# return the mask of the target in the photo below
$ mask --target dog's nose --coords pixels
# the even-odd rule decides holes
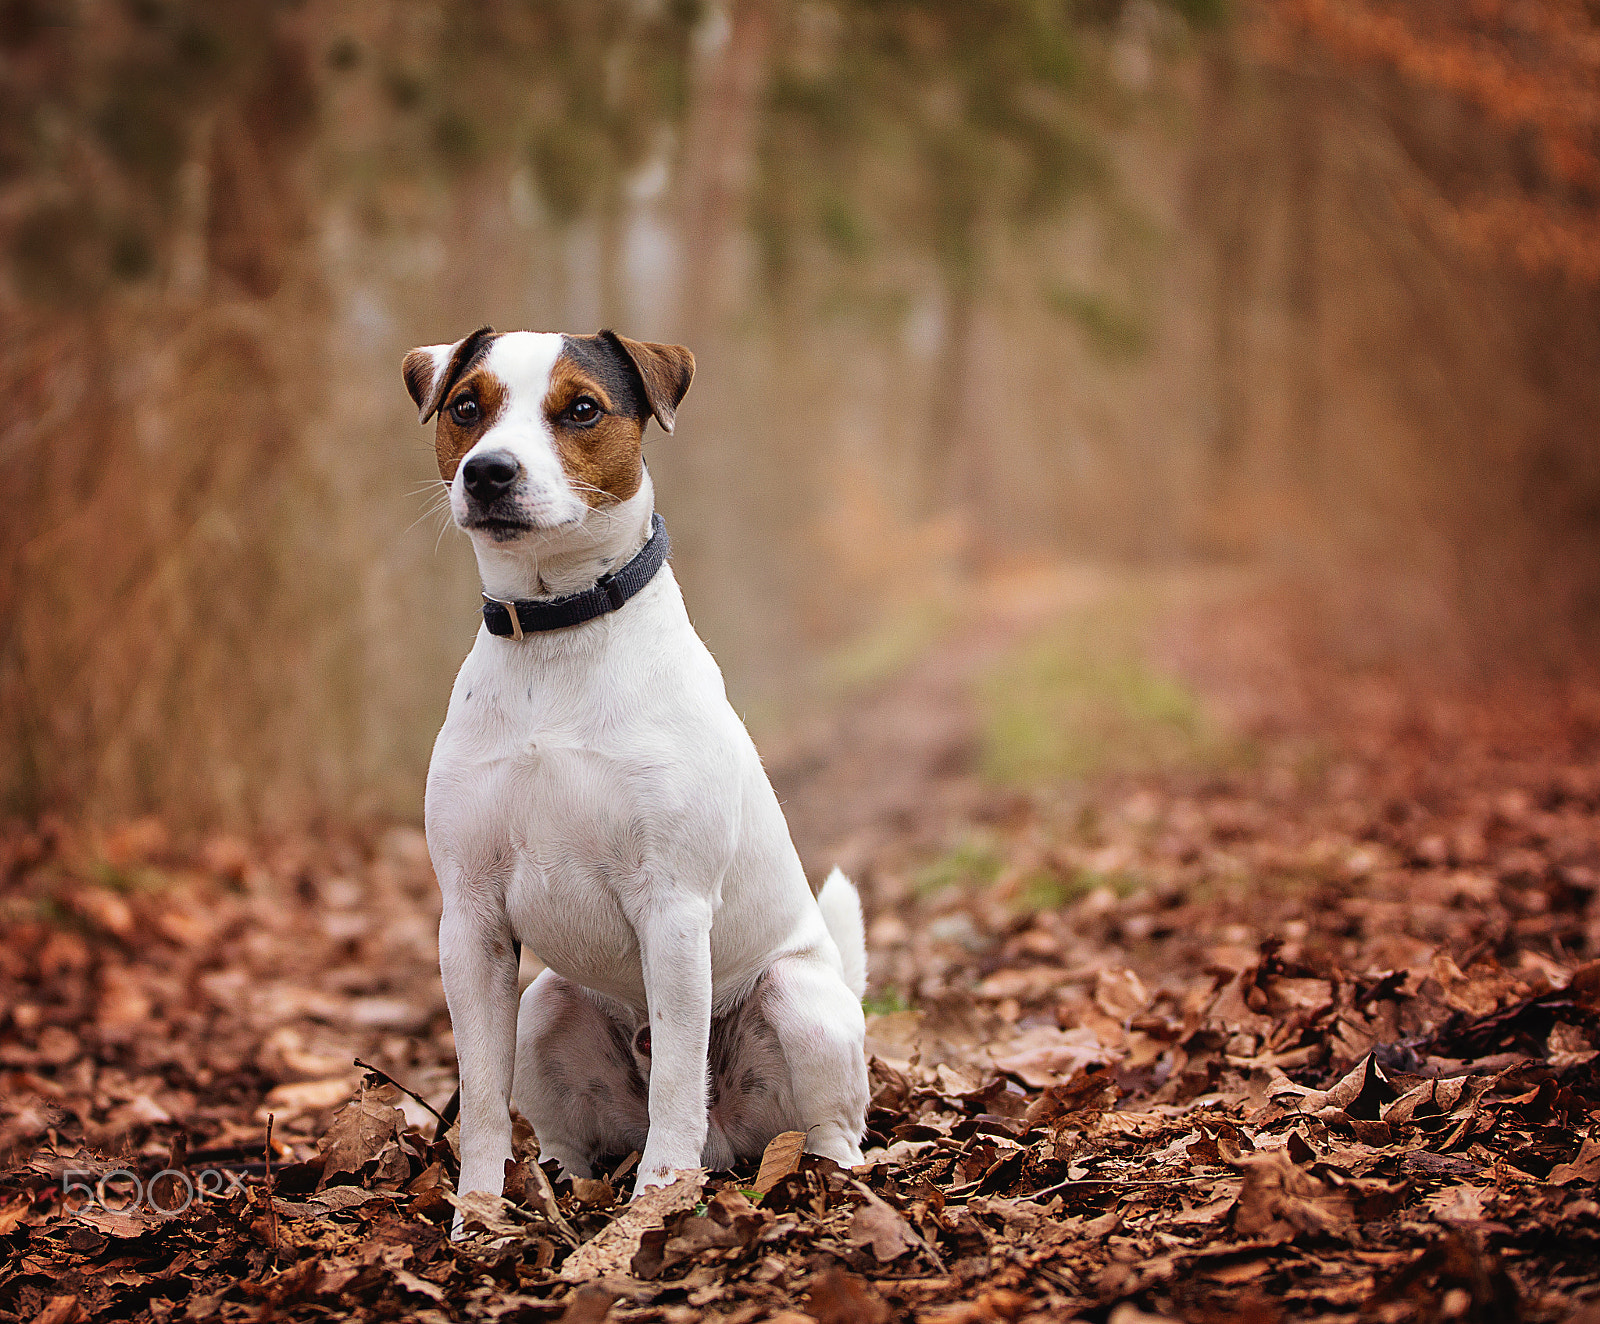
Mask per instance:
[[[485,504],[491,503],[510,488],[518,476],[519,467],[515,459],[505,452],[491,452],[471,457],[463,467],[463,481],[466,492],[473,500]]]

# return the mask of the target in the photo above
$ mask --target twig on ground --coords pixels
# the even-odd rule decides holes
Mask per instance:
[[[441,1129],[436,1138],[442,1136],[444,1130],[448,1129],[449,1121],[425,1099],[381,1069],[374,1066],[357,1057],[353,1064],[380,1078],[383,1082],[393,1086],[422,1106],[440,1122]]]
[[[272,1137],[275,1115],[269,1113],[264,1147],[265,1181],[267,1203],[271,1222],[273,1265],[277,1269],[279,1261],[279,1248],[278,1225],[272,1169]]]

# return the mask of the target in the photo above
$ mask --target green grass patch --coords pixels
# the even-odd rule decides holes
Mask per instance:
[[[164,889],[169,883],[168,875],[160,869],[146,865],[122,867],[103,859],[94,859],[84,871],[88,881],[110,890],[124,895],[138,891],[155,891]]]
[[[1150,348],[1151,334],[1146,320],[1103,294],[1057,284],[1045,289],[1045,301],[1052,311],[1076,324],[1092,348],[1104,358],[1115,360],[1135,359]]]
[[[992,843],[978,838],[969,838],[923,867],[916,876],[915,891],[918,897],[925,900],[951,889],[970,889],[990,886],[998,879],[1004,865],[1004,858]]]
[[[1083,900],[1100,888],[1109,888],[1119,900],[1133,895],[1141,885],[1138,879],[1123,873],[1106,874],[1091,870],[1076,870],[1069,878],[1043,870],[1024,879],[1012,903],[1018,914],[1030,914],[1061,909]]]
[[[977,692],[982,719],[982,770],[996,784],[1022,787],[1104,774],[1209,769],[1240,761],[1242,749],[1209,719],[1198,696],[1179,679],[1156,669],[1141,656],[1125,603],[1122,615],[1108,610],[1079,614],[1012,652],[981,679]]]
[[[904,608],[889,615],[862,635],[834,650],[823,662],[822,677],[824,689],[840,695],[867,689],[891,678],[927,651],[950,627],[954,617],[948,604],[933,600],[923,600],[906,604]]]
[[[883,989],[870,992],[863,998],[863,1010],[869,1016],[887,1015],[910,1010],[910,1005],[900,989],[890,986]]]

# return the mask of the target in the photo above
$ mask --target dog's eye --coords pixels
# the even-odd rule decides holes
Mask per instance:
[[[572,403],[566,411],[571,421],[581,426],[586,426],[595,422],[601,415],[601,411],[596,401],[589,397],[582,396]]]
[[[479,407],[477,401],[470,396],[463,396],[450,406],[451,415],[456,423],[463,426],[469,425],[477,421],[479,417]]]

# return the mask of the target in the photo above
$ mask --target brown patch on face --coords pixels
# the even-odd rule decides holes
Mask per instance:
[[[565,353],[555,361],[543,407],[565,472],[579,496],[593,509],[626,501],[637,493],[644,477],[641,451],[642,427],[640,420],[617,410],[617,405],[597,379]],[[574,417],[573,406],[586,397],[603,411],[592,424],[584,425]]]
[[[402,372],[408,392],[419,408],[419,422],[426,423],[465,373],[478,362],[497,337],[492,328],[484,325],[451,346],[441,373],[435,352],[440,346],[420,347],[409,352],[404,358]]]
[[[440,473],[446,482],[450,482],[463,458],[496,420],[505,407],[506,388],[499,378],[484,367],[466,374],[453,388],[440,405],[437,418],[435,444]],[[477,417],[466,423],[459,422],[456,416],[457,406],[467,400],[475,402]]]

